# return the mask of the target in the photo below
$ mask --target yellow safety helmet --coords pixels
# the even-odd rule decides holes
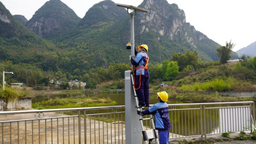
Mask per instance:
[[[168,100],[168,93],[166,91],[162,91],[157,93],[158,97],[160,97],[161,100],[165,102],[169,101]]]
[[[138,46],[138,48],[143,48],[147,51],[145,52],[148,52],[148,46],[145,44],[141,44],[143,45]]]

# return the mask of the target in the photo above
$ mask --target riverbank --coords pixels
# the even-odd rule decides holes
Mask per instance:
[[[179,91],[176,89],[172,87],[161,87],[163,88],[155,89],[150,89],[150,96],[155,96],[157,92],[164,90],[168,92],[169,96],[169,100],[173,101],[194,102],[218,102],[239,101],[252,101],[256,100],[256,98],[254,95],[249,97],[250,96],[240,96],[242,97],[235,96],[231,96],[218,92],[200,92],[192,91],[194,92],[186,91]],[[72,96],[77,95],[84,96],[89,95],[93,95],[95,96],[103,94],[123,94],[124,96],[125,91],[121,89],[117,89],[117,90],[113,89],[107,90],[92,89],[88,89],[82,90],[83,89],[77,90],[35,90],[27,89],[29,90],[24,90],[27,96],[33,97],[36,96],[42,96],[63,95],[68,95]],[[239,92],[234,92],[237,93]],[[252,92],[255,93],[256,93],[256,92]]]
[[[85,94],[85,90],[80,89],[76,90],[34,90],[31,88],[28,87],[23,90],[27,96],[29,96],[33,97],[39,95],[61,95],[59,94],[68,95],[81,95]]]

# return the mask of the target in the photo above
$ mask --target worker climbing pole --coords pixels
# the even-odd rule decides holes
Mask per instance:
[[[148,118],[143,118],[143,116],[137,114],[137,112],[141,112],[143,108],[143,105],[139,105],[139,102],[134,83],[134,78],[132,70],[128,70],[126,71],[125,72],[125,123],[126,129],[125,127],[126,135],[126,144],[138,144],[142,143],[142,139],[141,134],[143,137],[143,143],[146,144],[150,143],[150,141],[155,140],[155,144],[159,144],[155,129],[154,125],[154,121],[152,115]],[[135,48],[134,27],[134,17],[136,14],[136,12],[148,12],[148,10],[133,6],[129,5],[119,4],[115,4],[118,6],[126,8],[128,13],[131,17],[131,39],[126,48],[131,50],[131,54],[129,58],[129,60],[133,59],[135,56]],[[154,128],[149,130],[144,130],[143,121],[145,120],[150,120],[151,124]],[[148,60],[147,56],[145,56],[147,61],[145,66],[141,69],[146,69],[147,67]],[[135,66],[131,69],[136,70]],[[148,47],[146,47],[147,49],[148,51]],[[148,103],[147,105],[144,106],[148,106]]]

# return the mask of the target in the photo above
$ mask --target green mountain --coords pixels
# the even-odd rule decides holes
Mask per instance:
[[[256,42],[255,42],[251,44],[246,47],[243,48],[235,52],[240,56],[244,55],[252,57],[256,56]]]
[[[117,6],[111,0],[106,0],[94,5],[86,14],[81,21],[74,12],[59,0],[50,0],[43,5],[34,15],[32,19],[27,22],[27,27],[33,31],[36,35],[31,32],[9,14],[5,8],[2,10],[0,22],[7,27],[0,27],[0,36],[4,38],[0,40],[0,48],[1,46],[0,60],[11,60],[15,62],[31,63],[45,70],[61,71],[73,75],[82,75],[84,71],[92,68],[101,67],[107,68],[109,65],[119,63],[129,63],[130,50],[125,49],[126,44],[130,39],[130,18],[125,9]],[[150,63],[162,63],[163,60],[170,59],[171,55],[175,53],[184,53],[189,50],[192,51],[198,51],[199,57],[207,61],[215,61],[219,60],[216,54],[216,48],[221,46],[215,42],[186,22],[185,12],[179,9],[176,4],[170,4],[165,0],[159,0],[155,1],[149,0],[144,0],[140,6],[150,11],[146,13],[137,12],[135,18],[135,45],[146,44],[149,46]],[[37,35],[41,36],[47,40],[40,39]],[[46,41],[52,41],[55,45]]]
[[[22,15],[16,15],[12,16],[14,17],[20,22],[24,25],[27,25],[25,24],[29,21]]]
[[[81,21],[78,27],[74,31],[70,32],[63,37],[59,37],[52,41],[58,41],[55,43],[65,51],[61,53],[69,58],[64,60],[63,59],[61,67],[71,67],[71,70],[78,69],[82,70],[100,66],[107,68],[110,64],[119,63],[129,63],[129,59],[130,51],[125,49],[125,45],[130,39],[130,17],[128,14],[114,23],[109,22],[105,23],[104,27],[93,27],[103,24],[102,19],[108,19],[108,15],[103,15],[102,13],[103,5],[113,5],[112,9],[106,10],[110,13],[114,13],[114,10],[120,7],[114,6],[112,1],[106,0],[95,5],[87,12],[85,17]],[[207,61],[215,61],[219,60],[216,50],[220,45],[210,39],[205,35],[198,31],[186,21],[184,11],[180,10],[176,4],[170,4],[165,0],[152,1],[150,0],[144,0],[140,7],[147,9],[151,12],[145,13],[137,12],[135,19],[135,44],[138,45],[145,43],[149,46],[150,63],[160,63],[164,60],[170,58],[172,54],[179,52],[184,53],[188,50],[194,51],[197,50],[200,57]]]
[[[38,37],[36,34],[29,30],[11,15],[9,11],[5,8],[3,4],[0,1],[0,26],[1,24],[0,31],[0,61],[10,60],[14,63],[26,63],[38,65],[41,65],[47,57],[49,57],[54,50],[55,46]]]
[[[94,5],[93,7],[89,9],[83,19],[80,21],[79,26],[85,28],[90,28],[88,27],[95,28],[105,26],[111,23],[114,23],[123,18],[127,13],[125,9],[120,7],[117,7],[115,3],[109,0],[104,0],[106,1],[103,1]]]
[[[59,0],[51,0],[47,2],[32,16],[34,17],[27,22],[26,26],[35,33],[41,37],[46,38],[46,39],[50,37],[57,37],[59,32],[69,30],[75,27],[79,23],[80,19],[75,13],[72,9],[71,9],[65,4]]]

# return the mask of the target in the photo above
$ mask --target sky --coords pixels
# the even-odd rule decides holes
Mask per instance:
[[[190,23],[196,30],[201,32],[214,41],[223,46],[230,41],[235,44],[233,51],[236,51],[242,48],[246,47],[256,41],[256,20],[255,16],[256,12],[256,0],[167,0],[169,4],[176,3],[180,9],[184,10],[186,17],[186,22]],[[35,12],[49,0],[0,0],[11,13],[12,15],[19,14],[25,16],[28,20],[31,19]],[[95,4],[100,2],[103,0],[60,0],[67,5],[81,18],[83,18],[88,10]],[[123,4],[138,6],[144,1],[142,0],[112,0],[113,2]]]

